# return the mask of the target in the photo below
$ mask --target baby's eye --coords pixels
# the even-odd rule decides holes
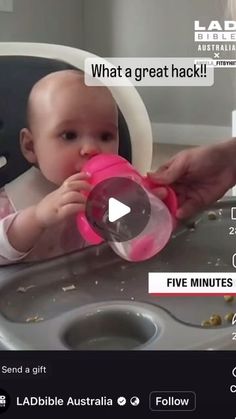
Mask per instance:
[[[63,133],[62,136],[63,139],[69,141],[73,140],[77,138],[77,132],[73,131],[67,131]]]
[[[114,139],[114,135],[112,133],[108,132],[105,132],[101,134],[101,140],[104,142],[108,142]]]

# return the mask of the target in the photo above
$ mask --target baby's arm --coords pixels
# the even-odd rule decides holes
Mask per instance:
[[[44,230],[44,226],[40,223],[36,216],[36,206],[32,206],[18,213],[11,224],[7,232],[7,236],[10,243],[13,248],[17,249],[18,252],[26,254],[35,244]]]
[[[56,190],[48,195],[38,204],[30,207],[18,213],[11,224],[7,232],[7,236],[10,244],[14,248],[19,252],[26,253],[30,251],[37,242],[44,230],[63,221],[67,218],[79,212],[85,210],[86,197],[80,191],[85,190],[90,191],[90,186],[87,181],[89,176],[83,173],[79,173],[69,178]]]
[[[0,190],[0,265],[6,265],[21,260],[25,255],[25,253],[22,253],[16,250],[9,242],[7,235],[8,230],[16,217],[17,217],[17,213],[14,210],[4,190]]]

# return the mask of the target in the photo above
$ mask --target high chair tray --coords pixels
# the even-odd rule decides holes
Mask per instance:
[[[236,227],[236,221],[231,220],[231,208],[236,206],[236,201],[232,199],[221,200],[187,224],[180,226],[166,247],[160,254],[148,261],[139,263],[131,263],[118,258],[106,244],[87,248],[82,251],[37,264],[22,264],[0,269],[0,344],[2,349],[90,349],[132,349],[139,350],[212,349],[234,349],[236,344],[233,338],[236,327],[224,319],[226,314],[236,312],[236,301],[226,302],[222,296],[160,297],[148,295],[148,272],[235,272],[232,262],[232,256],[236,251],[236,236],[229,234],[229,227]],[[201,324],[213,314],[218,314],[222,319],[222,324],[214,327],[205,327]]]

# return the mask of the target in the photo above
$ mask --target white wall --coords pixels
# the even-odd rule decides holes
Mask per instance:
[[[17,41],[53,43],[77,47],[81,47],[83,43],[83,21],[82,17],[83,9],[83,0],[13,0],[13,12],[9,13],[0,11],[0,41]]]
[[[84,44],[86,49],[103,56],[182,56],[190,57],[197,56],[197,51],[193,33],[194,21],[198,19],[205,24],[210,20],[217,19],[224,19],[223,14],[227,0],[90,0],[84,0]],[[155,122],[179,124],[227,126],[231,126],[231,112],[236,106],[233,85],[233,75],[236,70],[218,69],[215,73],[215,85],[211,87],[172,87],[140,88],[140,92],[148,109],[151,119]]]

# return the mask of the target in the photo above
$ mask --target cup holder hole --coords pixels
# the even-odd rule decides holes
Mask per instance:
[[[80,318],[70,326],[64,334],[63,340],[70,349],[79,350],[125,350],[134,349],[150,341],[157,333],[157,325],[152,321],[151,317],[139,312],[116,310],[104,310],[100,309],[95,312],[87,314]]]

